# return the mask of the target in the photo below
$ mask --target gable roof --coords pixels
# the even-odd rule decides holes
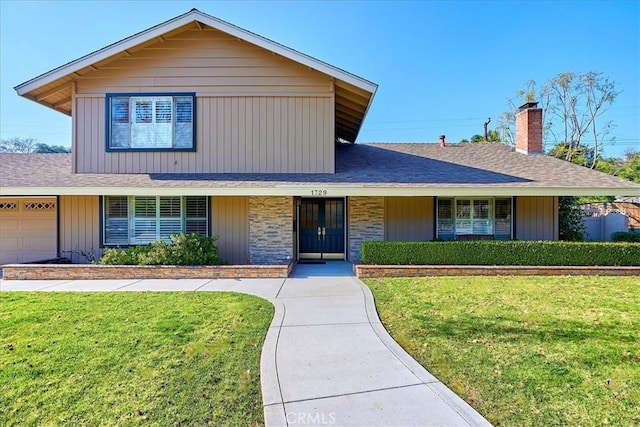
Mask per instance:
[[[71,173],[71,154],[1,154],[3,167],[0,171],[0,184],[2,196],[83,194],[94,195],[278,195],[296,196],[311,194],[311,190],[326,189],[329,196],[515,196],[604,195],[640,195],[640,185],[545,155],[526,155],[515,152],[512,148],[499,144],[450,144],[442,148],[437,144],[341,144],[336,149],[336,174],[75,174]]]
[[[99,66],[129,54],[129,50],[157,40],[190,24],[205,25],[233,36],[318,71],[335,79],[336,117],[336,136],[351,142],[355,141],[378,87],[376,84],[324,62],[195,9],[100,49],[45,73],[23,83],[14,88],[19,95],[71,116],[71,107],[72,85],[76,78],[98,70]]]

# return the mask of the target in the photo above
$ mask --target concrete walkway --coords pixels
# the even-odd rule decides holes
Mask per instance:
[[[351,426],[446,426],[490,425],[486,420],[415,361],[390,337],[380,322],[369,289],[353,276],[351,263],[330,262],[324,265],[297,265],[290,279],[206,280],[154,280],[16,281],[0,280],[0,290],[77,291],[234,291],[261,296],[275,305],[275,315],[267,335],[261,357],[261,378],[266,426],[320,425]]]

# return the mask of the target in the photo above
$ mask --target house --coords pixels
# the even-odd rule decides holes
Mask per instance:
[[[541,110],[534,104],[524,105],[518,117],[517,149],[497,144],[354,144],[378,85],[194,9],[184,14],[59,67],[15,87],[18,94],[71,117],[72,154],[2,154],[0,160],[0,264],[69,256],[76,262],[87,262],[82,255],[105,247],[144,244],[180,231],[217,235],[221,255],[231,263],[269,264],[309,258],[360,260],[360,243],[366,240],[495,239],[558,239],[558,195],[640,195],[640,186],[541,154]]]

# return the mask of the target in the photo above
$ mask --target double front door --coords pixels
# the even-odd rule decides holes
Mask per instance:
[[[299,218],[300,227],[299,246],[299,259],[344,259],[344,243],[345,239],[344,224],[344,199],[301,199]]]

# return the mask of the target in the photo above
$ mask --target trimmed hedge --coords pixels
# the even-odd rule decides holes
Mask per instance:
[[[640,266],[640,244],[632,243],[587,242],[539,241],[450,241],[404,242],[366,241],[361,245],[362,264],[379,265],[517,265],[550,266]]]
[[[612,233],[611,238],[612,241],[617,242],[640,242],[640,232],[634,232],[628,231],[630,232],[616,232]]]

